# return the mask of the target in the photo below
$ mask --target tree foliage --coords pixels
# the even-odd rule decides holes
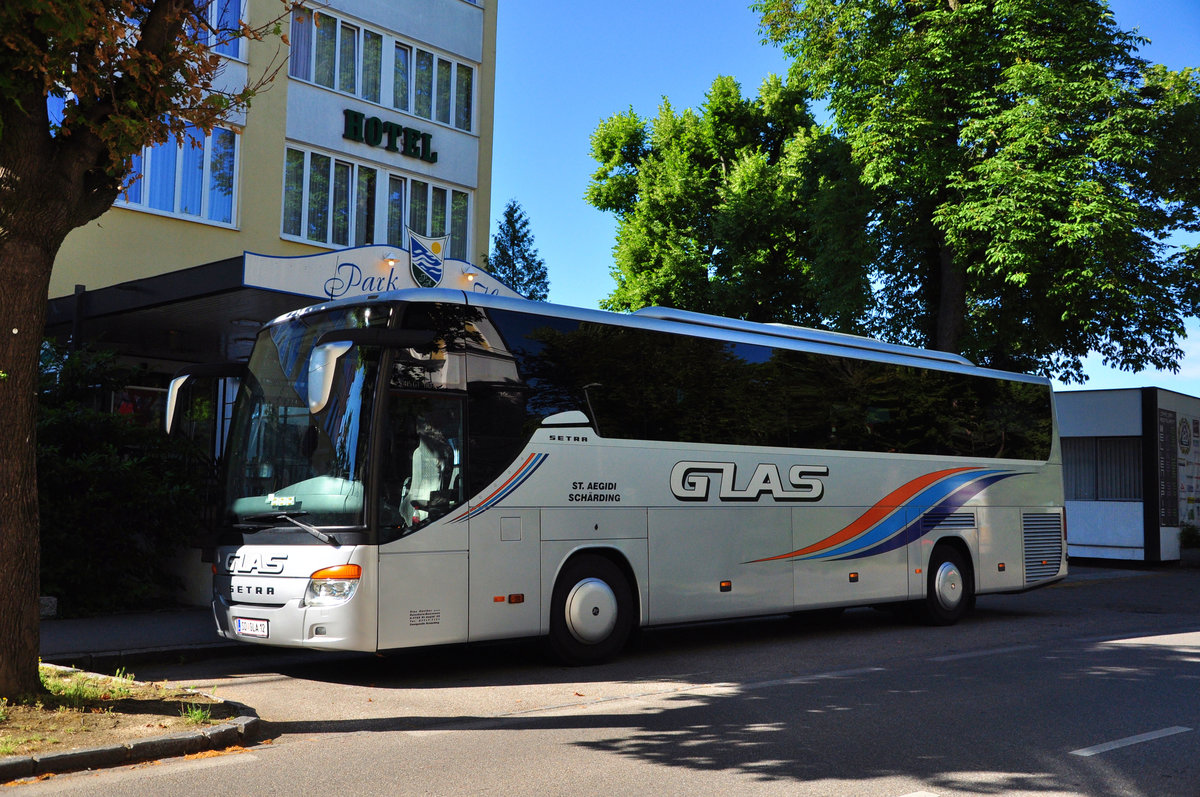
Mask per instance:
[[[756,99],[742,98],[739,84],[731,77],[717,77],[700,109],[677,112],[665,98],[654,120],[642,119],[631,110],[603,121],[591,138],[592,155],[600,164],[587,190],[586,199],[597,208],[615,213],[619,224],[613,272],[618,287],[602,304],[611,309],[634,309],[656,303],[756,320],[801,323],[851,329],[865,312],[871,292],[865,267],[870,255],[866,194],[850,161],[848,147],[816,126],[808,110],[804,90],[773,75],[764,82]]]
[[[1197,313],[1197,253],[1170,246],[1169,235],[1198,228],[1200,152],[1200,76],[1192,69],[1175,72],[1146,62],[1135,54],[1145,39],[1119,29],[1103,0],[759,0],[765,35],[795,58],[795,75],[814,97],[825,98],[873,200],[881,247],[873,269],[886,336],[963,353],[984,363],[1082,380],[1081,359],[1094,350],[1109,364],[1130,370],[1177,367],[1185,319]]]
[[[492,252],[486,257],[486,270],[524,297],[538,301],[546,301],[550,292],[546,265],[537,252],[527,216],[515,198],[506,204],[496,233],[493,237]]]
[[[213,126],[247,104],[254,94],[272,79],[284,60],[276,59],[255,82],[244,86],[224,85],[221,59],[214,47],[237,36],[260,39],[270,30],[278,34],[280,20],[290,4],[281,5],[281,16],[255,28],[243,23],[236,29],[217,29],[208,23],[206,11],[211,0],[5,0],[0,12],[0,166],[20,181],[0,187],[0,236],[14,235],[23,210],[36,210],[15,201],[22,196],[37,200],[39,209],[56,211],[56,223],[43,225],[44,244],[54,244],[56,237],[107,211],[129,174],[130,160],[143,146],[175,138],[183,144],[188,125],[210,132]],[[48,96],[64,101],[63,118],[51,118],[47,103]],[[46,184],[40,192],[26,180],[39,175]],[[67,184],[79,193],[64,197],[54,192]],[[88,216],[67,227],[73,217]]]
[[[8,592],[0,608],[0,697],[37,691],[38,615],[38,525],[35,433],[38,362],[51,271],[56,254],[68,232],[100,216],[114,202],[129,174],[131,159],[142,147],[175,138],[182,143],[191,124],[207,133],[219,121],[245,106],[256,91],[272,79],[284,59],[271,59],[246,86],[229,85],[221,76],[222,62],[212,48],[235,34],[255,40],[277,31],[291,3],[280,3],[280,16],[255,27],[240,22],[236,30],[215,30],[207,21],[209,0],[6,0],[0,6],[0,283],[0,317],[5,320],[0,346],[0,420],[0,577]],[[51,99],[62,101],[62,119],[50,114]]]

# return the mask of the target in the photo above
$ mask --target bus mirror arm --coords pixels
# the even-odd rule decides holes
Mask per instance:
[[[597,435],[601,434],[599,427],[598,420],[592,404],[590,390],[594,388],[601,388],[604,386],[600,383],[590,383],[582,387],[588,408],[588,412],[591,417],[592,426]]]
[[[201,378],[244,378],[247,370],[247,364],[243,362],[220,362],[187,366],[176,372],[169,385],[164,421],[166,434],[170,434],[173,426],[179,392],[189,379],[196,377]]]

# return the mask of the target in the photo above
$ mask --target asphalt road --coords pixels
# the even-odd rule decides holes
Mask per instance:
[[[405,652],[385,657],[265,652],[186,665],[138,669],[138,678],[178,680],[254,706],[267,722],[267,742],[244,752],[59,777],[14,790],[19,794],[280,794],[342,792],[358,794],[742,794],[928,796],[975,794],[1200,795],[1200,570],[1125,571],[1076,568],[1068,582],[1024,595],[981,598],[975,615],[953,628],[926,628],[875,610],[853,610],[831,626],[779,617],[737,624],[710,624],[645,632],[621,659],[605,666],[572,669],[548,664],[535,642]]]

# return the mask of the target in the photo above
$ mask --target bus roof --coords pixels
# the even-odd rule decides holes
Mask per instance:
[[[872,352],[881,352],[940,361],[961,365],[974,366],[972,362],[962,356],[950,353],[888,343],[870,338],[855,335],[777,323],[759,323],[664,307],[647,307],[635,311],[635,315],[688,324],[713,327],[726,330],[743,331],[795,340],[826,344],[841,347],[857,348]]]
[[[443,288],[412,288],[340,299],[284,314],[273,323],[332,307],[398,301],[443,302],[481,307],[491,307],[541,315],[709,337],[729,337],[720,333],[734,333],[741,341],[773,346],[788,340],[797,348],[821,350],[861,359],[882,359],[947,370],[969,370],[998,377],[1034,382],[1049,382],[1045,377],[997,370],[978,366],[956,354],[885,342],[855,335],[774,323],[761,323],[663,307],[647,307],[629,314]]]

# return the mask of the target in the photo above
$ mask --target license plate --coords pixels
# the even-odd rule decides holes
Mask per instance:
[[[234,618],[235,622],[235,632],[237,635],[263,638],[268,638],[268,620],[262,619]]]

